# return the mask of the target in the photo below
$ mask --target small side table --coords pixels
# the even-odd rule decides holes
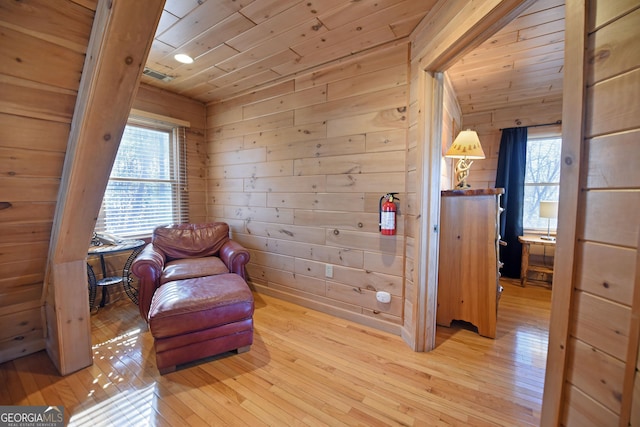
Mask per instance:
[[[534,271],[546,273],[553,273],[553,269],[552,267],[537,265],[532,265],[529,263],[530,251],[530,245],[539,245],[549,247],[555,247],[555,240],[548,240],[542,239],[540,236],[526,235],[524,236],[519,236],[518,239],[522,244],[521,278],[521,286],[525,288],[527,281],[527,273],[530,271]]]
[[[125,292],[134,303],[138,303],[138,294],[137,290],[131,286],[132,279],[130,269],[132,263],[137,256],[142,250],[145,245],[144,240],[123,240],[122,242],[112,245],[91,246],[88,250],[88,256],[99,256],[102,273],[102,279],[96,280],[95,274],[91,266],[87,263],[90,301],[90,309],[94,308],[97,287],[102,287],[102,295],[99,307],[104,307],[107,297],[107,286],[114,285],[122,283],[124,288]],[[132,251],[123,267],[122,276],[107,276],[106,264],[103,256],[128,251]]]

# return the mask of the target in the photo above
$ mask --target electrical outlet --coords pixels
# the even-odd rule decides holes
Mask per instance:
[[[330,278],[334,277],[333,276],[333,266],[329,264],[326,264],[325,267],[325,277]]]

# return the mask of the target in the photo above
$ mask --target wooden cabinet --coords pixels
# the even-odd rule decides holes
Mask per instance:
[[[480,335],[495,339],[498,302],[501,290],[499,282],[499,220],[500,212],[499,199],[504,189],[445,190],[441,194],[441,212],[437,324],[449,327],[453,320],[466,321],[476,326]]]

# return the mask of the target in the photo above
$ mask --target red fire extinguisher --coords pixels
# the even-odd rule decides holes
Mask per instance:
[[[396,235],[396,217],[397,207],[393,200],[400,200],[395,196],[399,193],[388,193],[381,198],[379,204],[379,229],[382,235]]]

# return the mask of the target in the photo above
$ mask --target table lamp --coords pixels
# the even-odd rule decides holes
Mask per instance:
[[[546,236],[541,236],[541,239],[553,241],[556,238],[550,235],[550,220],[553,218],[557,218],[558,214],[558,201],[540,201],[539,208],[539,217],[548,219],[548,228]]]
[[[446,158],[457,158],[459,159],[455,166],[455,170],[457,182],[456,189],[463,189],[471,187],[466,183],[466,179],[469,175],[469,170],[473,161],[468,161],[468,159],[484,159],[485,155],[481,146],[477,133],[471,130],[464,130],[458,134],[451,146],[445,154]]]

